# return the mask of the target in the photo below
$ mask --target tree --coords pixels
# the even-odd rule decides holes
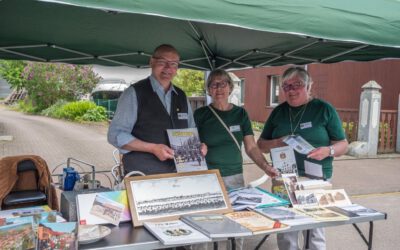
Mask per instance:
[[[33,105],[38,112],[54,104],[59,100],[74,101],[78,100],[83,95],[90,92],[93,89],[100,79],[92,70],[92,66],[80,66],[68,64],[56,63],[46,63],[28,62],[22,73],[22,76],[25,81],[24,86]]]
[[[204,72],[187,69],[179,69],[177,75],[174,79],[174,84],[181,88],[188,96],[197,95],[204,95],[205,91],[204,84]]]
[[[25,80],[22,76],[22,73],[26,65],[26,62],[22,61],[4,60],[0,60],[0,75],[10,84],[12,88],[14,88],[18,90],[23,88],[24,86]]]

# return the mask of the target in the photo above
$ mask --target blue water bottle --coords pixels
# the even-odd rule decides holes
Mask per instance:
[[[70,191],[74,189],[75,182],[80,179],[79,173],[72,168],[73,169],[67,169],[65,178],[64,183],[64,191]]]
[[[74,168],[72,167],[66,166],[68,167],[63,168],[63,172],[62,179],[61,187],[64,191],[65,189],[65,182],[68,170],[69,171],[74,170]]]

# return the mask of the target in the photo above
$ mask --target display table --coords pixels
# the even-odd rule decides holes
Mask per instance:
[[[119,224],[119,227],[110,226],[112,230],[111,234],[99,241],[94,243],[83,245],[79,245],[79,249],[111,249],[115,250],[124,249],[156,249],[172,247],[175,246],[165,246],[160,242],[149,232],[143,227],[134,228],[131,222],[128,222]],[[373,236],[373,222],[379,220],[385,220],[387,217],[386,212],[378,215],[354,217],[346,221],[322,222],[294,226],[284,231],[280,231],[280,233],[325,227],[338,226],[349,224],[353,224],[368,247],[368,249],[371,249]],[[369,229],[368,240],[363,234],[356,224],[369,222],[370,226]],[[256,248],[259,248],[268,236],[267,234],[266,236],[259,244]],[[225,239],[217,239],[221,241]]]

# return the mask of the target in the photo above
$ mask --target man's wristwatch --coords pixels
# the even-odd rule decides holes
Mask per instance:
[[[329,148],[330,152],[329,150],[329,156],[332,157],[334,156],[335,152],[333,145],[329,146]]]

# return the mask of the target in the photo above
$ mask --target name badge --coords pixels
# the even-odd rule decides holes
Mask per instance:
[[[241,130],[240,127],[240,125],[232,125],[234,126],[230,126],[230,131],[233,132],[237,132]]]
[[[312,127],[312,123],[310,122],[304,122],[306,123],[301,123],[300,125],[300,129],[312,128],[310,127]]]
[[[188,114],[186,113],[177,113],[179,121],[180,120],[187,120],[188,118]]]

